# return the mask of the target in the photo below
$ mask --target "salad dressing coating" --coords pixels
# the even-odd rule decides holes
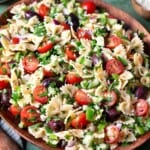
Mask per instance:
[[[89,1],[81,3],[65,0],[43,0],[39,2],[34,2],[30,5],[20,4],[11,9],[12,18],[8,20],[8,24],[0,28],[0,104],[7,109],[19,122],[18,127],[25,128],[36,138],[41,138],[52,147],[59,147],[67,149],[83,150],[114,149],[121,145],[126,145],[136,141],[137,138],[150,130],[150,65],[150,58],[144,51],[143,33],[131,31],[129,27],[122,21],[115,18],[100,8],[98,10],[94,3]]]

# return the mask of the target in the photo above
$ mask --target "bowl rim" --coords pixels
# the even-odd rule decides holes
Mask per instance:
[[[104,9],[109,13],[118,19],[122,20],[130,26],[132,30],[136,31],[139,30],[139,31],[144,33],[145,35],[144,39],[143,39],[146,44],[147,42],[147,44],[150,49],[150,33],[135,19],[125,12],[101,0],[91,0],[92,1],[99,7]],[[39,139],[35,139],[35,137],[29,134],[27,130],[21,129],[17,126],[16,127],[16,123],[13,119],[8,111],[7,112],[4,110],[0,108],[0,117],[6,121],[19,135],[28,141],[45,150],[62,150],[58,148],[53,148],[46,144],[43,140]],[[138,138],[137,139],[136,141],[129,145],[124,147],[119,147],[115,150],[132,150],[136,148],[141,145],[149,139],[150,139],[150,130],[149,132]],[[18,4],[25,3],[25,4],[29,4],[37,0],[21,0],[9,6],[0,16],[0,20],[2,20],[0,23],[0,27],[5,24],[6,24],[6,19],[10,17],[10,13],[9,12],[12,7]],[[88,0],[77,0],[80,2],[86,1],[90,1]],[[8,16],[5,15],[8,14]]]

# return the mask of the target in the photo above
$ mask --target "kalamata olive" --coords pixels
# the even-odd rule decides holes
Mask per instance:
[[[57,132],[62,131],[65,129],[65,125],[63,121],[59,120],[52,120],[48,122],[48,127],[50,127],[53,131]]]
[[[67,142],[63,139],[62,139],[58,142],[57,147],[61,148],[65,148],[65,147],[67,144]]]
[[[68,17],[67,19],[67,23],[71,26],[72,26],[75,31],[77,31],[77,30],[79,26],[79,19],[75,14],[71,13]]]
[[[92,59],[92,63],[94,67],[99,61],[99,58],[95,55],[93,55],[91,59]]]
[[[0,94],[0,104],[6,107],[8,107],[10,104],[9,100],[10,100],[12,92],[10,86],[9,88],[2,90]]]
[[[33,18],[31,17],[36,16],[40,19],[42,18],[35,12],[30,10],[27,10],[25,13],[25,18],[28,19]]]
[[[147,94],[148,90],[147,88],[143,86],[139,86],[139,88],[138,86],[135,92],[135,96],[139,99],[141,98],[146,99]]]
[[[120,113],[115,109],[117,108],[111,108],[107,110],[105,110],[106,118],[107,121],[112,122],[116,120],[117,120],[120,115]]]
[[[53,21],[55,25],[59,25],[60,23],[60,22],[54,19]]]
[[[45,78],[42,82],[43,86],[48,87],[50,83],[50,78]]]
[[[107,58],[104,54],[101,55],[102,65],[104,69],[106,69],[105,66],[106,68],[106,63],[108,59]]]
[[[117,23],[120,24],[123,22],[119,19],[117,19]]]
[[[50,83],[54,83],[52,82],[56,83],[56,85],[58,88],[62,86],[64,84],[61,80],[60,82],[56,77],[51,77],[49,78],[45,78],[42,82],[42,84],[46,87],[48,87]]]
[[[130,29],[130,26],[128,24],[124,23],[123,26],[124,29],[126,30]]]

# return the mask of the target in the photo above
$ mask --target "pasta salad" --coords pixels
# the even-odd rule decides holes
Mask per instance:
[[[150,58],[144,51],[143,33],[132,31],[126,23],[112,16],[101,8],[97,9],[95,4],[91,1],[79,3],[74,0],[42,0],[33,2],[29,6],[23,3],[15,6],[11,10],[12,18],[8,20],[8,24],[0,27],[0,97],[1,109],[7,109],[18,122],[19,128],[26,128],[30,134],[37,138],[41,138],[52,147],[59,147],[67,150],[71,149],[76,150],[101,150],[114,149],[121,145],[127,145],[137,140],[138,137],[150,131]]]

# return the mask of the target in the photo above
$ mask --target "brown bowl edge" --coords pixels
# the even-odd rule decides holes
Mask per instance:
[[[148,46],[150,50],[150,35],[148,31],[135,19],[123,11],[111,5],[99,0],[93,0],[95,4],[99,7],[104,9],[109,13],[115,17],[121,20],[122,20],[130,26],[132,30],[136,31],[138,30],[143,33],[145,34],[144,42],[145,42]],[[10,115],[8,111],[7,113],[5,110],[0,109],[0,117],[6,121],[18,134],[28,141],[32,143],[45,150],[62,150],[58,148],[53,148],[48,145],[41,139],[36,139],[25,130],[21,129],[17,126],[17,124]],[[144,143],[149,139],[150,139],[150,132],[147,133],[140,137],[133,143],[127,146],[123,147],[117,147],[117,149],[115,150],[132,150],[138,147]],[[0,26],[3,25],[5,25],[7,23],[6,19],[12,16],[11,15],[9,12],[10,9],[14,6],[21,3],[29,4],[37,0],[22,0],[15,3],[6,9],[0,17],[1,23],[0,21]],[[85,1],[89,1],[87,0],[79,0],[80,2]]]

